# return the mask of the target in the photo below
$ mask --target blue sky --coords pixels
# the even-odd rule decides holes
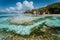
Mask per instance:
[[[58,2],[60,2],[60,0],[27,0],[27,1],[31,2],[30,1],[34,2],[33,3],[34,8],[39,8],[47,5],[50,4]],[[2,9],[10,7],[10,6],[15,7],[17,2],[19,2],[24,3],[22,2],[26,0],[1,0],[0,1],[0,9]]]

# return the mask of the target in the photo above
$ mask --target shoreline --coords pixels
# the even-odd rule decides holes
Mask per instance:
[[[60,16],[60,14],[45,14],[42,16]]]

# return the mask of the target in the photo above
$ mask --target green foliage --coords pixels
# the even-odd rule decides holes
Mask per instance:
[[[54,3],[47,6],[48,8],[52,7],[53,8],[60,8],[60,2],[56,3]]]
[[[60,12],[59,13],[60,7],[60,2],[58,3],[56,3],[50,4],[45,7],[40,8],[31,10],[27,10],[26,13],[32,13],[34,11],[42,12],[46,12],[46,14],[59,14]]]

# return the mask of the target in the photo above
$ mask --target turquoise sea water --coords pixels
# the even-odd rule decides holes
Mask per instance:
[[[3,29],[3,28],[7,30],[5,31],[13,31],[17,34],[24,35],[28,35],[32,32],[31,29],[41,27],[40,25],[43,25],[45,24],[46,25],[50,27],[60,27],[60,17],[56,16],[44,16],[38,15],[40,16],[36,16],[29,14],[22,14],[24,15],[20,14],[2,14],[4,13],[0,14],[0,29],[4,30]],[[21,23],[18,24],[17,22],[16,24],[14,19],[13,23],[9,21],[13,20],[13,18],[18,19],[16,20],[23,19],[24,19],[23,21],[27,20],[25,19],[23,18],[29,18],[30,21],[32,17],[32,19],[35,18],[32,22],[25,23],[19,24]],[[44,24],[43,24],[43,23],[44,23]]]

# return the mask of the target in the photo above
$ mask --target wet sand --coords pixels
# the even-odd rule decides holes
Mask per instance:
[[[60,16],[60,14],[44,14],[46,15],[41,15],[44,16]]]

